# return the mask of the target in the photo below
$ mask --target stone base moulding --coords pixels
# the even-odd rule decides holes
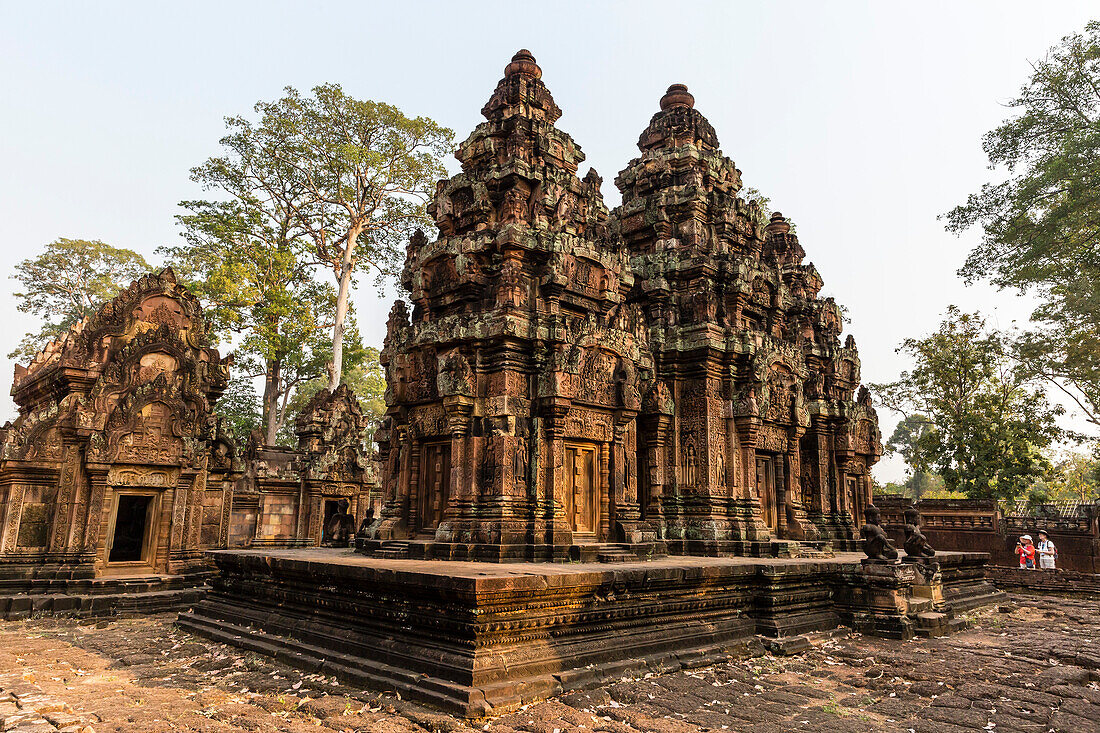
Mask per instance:
[[[851,553],[828,559],[671,557],[645,562],[590,564],[440,562],[363,557],[351,550],[211,551],[219,571],[206,598],[179,618],[180,626],[202,635],[376,689],[394,690],[456,714],[477,718],[570,690],[595,686],[633,672],[666,671],[762,652],[764,639],[784,639],[837,628],[841,619],[833,596],[861,573],[860,557]]]
[[[159,575],[97,578],[65,577],[43,577],[18,579],[0,578],[0,619],[15,620],[44,615],[84,617],[128,616],[181,611],[199,602],[208,589],[207,583],[212,573],[200,571],[181,575]]]

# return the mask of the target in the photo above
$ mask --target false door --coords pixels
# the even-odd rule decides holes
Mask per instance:
[[[863,523],[862,516],[862,509],[858,489],[858,483],[856,478],[850,476],[846,478],[846,494],[845,499],[848,505],[848,509],[857,528]]]
[[[574,534],[574,540],[595,540],[598,532],[600,515],[600,507],[597,476],[597,447],[591,444],[567,444],[565,450],[565,512]]]
[[[764,521],[773,532],[777,530],[777,508],[775,462],[774,457],[758,455],[756,461],[756,474],[757,494],[759,498]]]
[[[450,462],[450,442],[424,444],[421,453],[421,465],[419,479],[417,510],[417,529],[423,531],[434,531],[441,521],[449,500],[451,471]]]

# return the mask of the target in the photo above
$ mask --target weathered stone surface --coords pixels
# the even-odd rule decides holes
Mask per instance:
[[[359,537],[360,550],[381,556],[459,559],[629,559],[664,554],[791,554],[793,541],[849,543],[870,495],[869,468],[881,455],[881,439],[868,391],[859,389],[859,361],[853,338],[840,343],[841,314],[834,301],[817,297],[823,283],[781,213],[767,221],[759,207],[738,196],[741,172],[719,151],[716,134],[682,84],[672,86],[638,142],[641,153],[616,179],[624,204],[609,215],[595,171],[576,176],[584,156],[574,141],[554,124],[561,115],[530,52],[515,55],[483,112],[486,119],[457,150],[462,172],[440,183],[430,210],[440,234],[433,242],[420,231],[410,241],[402,280],[413,305],[398,301],[391,312],[382,358],[387,374],[387,417],[379,435],[384,509]]]
[[[768,637],[767,647],[792,654],[809,648],[809,638],[792,637],[835,629],[841,620],[867,616],[860,630],[903,639],[913,635],[908,589],[916,572],[910,563],[864,571],[859,555],[846,553],[832,559],[671,557],[617,564],[475,563],[372,558],[347,550],[236,550],[211,553],[219,569],[210,594],[179,620],[189,630],[311,670],[423,700],[461,714],[476,717],[568,691],[589,688],[641,670],[655,673],[700,667],[730,656],[763,653],[760,636]],[[941,564],[956,567],[968,558],[942,555]]]
[[[141,278],[41,352],[28,367],[17,366],[12,394],[19,409],[18,419],[0,430],[0,597],[10,613],[21,614],[21,600],[10,594],[29,591],[52,593],[52,599],[36,598],[34,611],[80,612],[81,581],[106,574],[159,576],[197,574],[193,585],[202,585],[203,547],[224,544],[225,514],[232,481],[239,472],[232,439],[212,415],[212,406],[228,383],[228,362],[205,344],[204,325],[198,300],[167,270]]]
[[[0,625],[0,667],[13,668],[16,648],[23,668],[34,672],[44,693],[62,699],[97,729],[210,731],[230,729],[302,733],[319,730],[350,730],[386,733],[426,733],[430,731],[500,733],[660,733],[728,730],[770,733],[807,730],[821,733],[996,730],[1093,731],[1100,709],[1100,694],[1093,683],[1055,686],[1041,692],[1034,683],[1044,669],[1074,664],[1049,660],[1100,636],[1100,609],[1093,600],[1016,595],[1012,614],[984,611],[973,614],[968,632],[946,638],[893,641],[855,634],[815,639],[812,648],[795,656],[760,656],[693,668],[625,675],[603,686],[534,703],[499,717],[467,722],[426,709],[393,693],[371,691],[259,655],[243,654],[226,645],[194,638],[162,616],[109,622],[100,628],[67,620],[44,619]],[[986,716],[946,723],[926,714],[929,709],[975,711]],[[154,650],[153,660],[138,666],[119,666],[118,659]],[[1024,653],[1043,662],[1019,661]]]

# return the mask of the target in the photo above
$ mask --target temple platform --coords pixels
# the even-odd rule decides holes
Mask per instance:
[[[355,544],[358,552],[368,556],[384,559],[467,561],[498,563],[558,562],[587,564],[658,559],[668,555],[717,557],[724,556],[757,557],[815,557],[832,556],[833,548],[839,544],[842,550],[856,549],[851,541],[820,540],[816,541],[770,540],[765,541],[663,540],[646,543],[621,543],[609,542],[563,545],[487,545],[441,542],[431,539],[378,540],[357,538]]]
[[[646,562],[594,563],[487,563],[375,558],[344,549],[217,551],[209,553],[219,570],[206,597],[178,619],[182,627],[205,636],[374,689],[391,690],[466,717],[482,717],[569,690],[595,686],[631,673],[662,672],[762,653],[767,645],[785,652],[805,648],[816,633],[833,631],[852,618],[853,593],[845,591],[863,583],[862,555],[849,552],[830,558],[667,557]],[[976,602],[997,596],[980,575],[985,556],[942,552],[936,559],[953,580],[953,595]]]
[[[0,578],[0,620],[15,620],[48,615],[83,617],[128,616],[180,611],[198,602],[206,592],[210,572],[198,571],[180,575],[146,575],[94,577],[80,577],[80,572],[56,573],[42,573],[37,577],[17,578]]]

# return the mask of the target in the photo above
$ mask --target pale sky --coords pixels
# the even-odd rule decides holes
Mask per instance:
[[[139,251],[153,262],[156,246],[177,241],[176,202],[202,195],[187,171],[218,151],[224,116],[250,113],[255,101],[276,99],[287,84],[305,90],[324,82],[339,82],[353,96],[394,103],[409,115],[427,115],[467,137],[513,52],[530,48],[564,114],[557,124],[581,145],[602,177],[609,207],[620,201],[612,179],[638,153],[635,144],[669,83],[686,83],[748,185],[760,189],[797,224],[800,241],[826,281],[824,292],[847,306],[862,358],[864,382],[891,381],[907,364],[894,350],[901,339],[933,331],[949,303],[986,312],[998,326],[1027,318],[1028,302],[983,286],[966,287],[955,274],[976,237],[956,239],[936,219],[989,178],[980,138],[1009,114],[1004,105],[1029,76],[1029,61],[1100,13],[1096,2],[604,2],[315,2],[61,3],[0,0],[0,272],[10,276],[15,264],[59,237],[95,239]],[[366,341],[380,345],[391,297],[364,285],[353,297]],[[15,280],[0,283],[0,353],[6,354],[36,322],[16,311]],[[901,479],[905,465],[893,458],[875,468],[880,481]],[[0,403],[0,421],[14,417],[14,406],[7,396]],[[13,363],[0,357],[0,382],[11,378]],[[882,410],[883,434],[888,437],[897,419]]]

